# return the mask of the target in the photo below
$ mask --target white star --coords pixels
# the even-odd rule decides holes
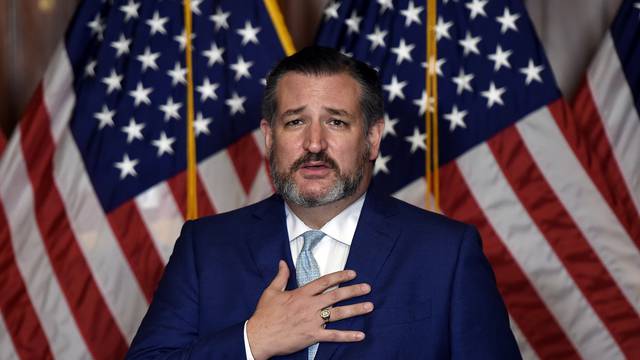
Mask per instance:
[[[172,81],[172,86],[174,86],[178,84],[178,83],[185,84],[186,84],[186,72],[187,72],[186,68],[182,68],[180,63],[179,61],[175,63],[174,68],[166,72],[171,77]]]
[[[479,15],[486,17],[487,15],[484,9],[484,8],[488,2],[488,0],[472,0],[471,4],[470,2],[464,5],[470,10],[470,19],[474,19]]]
[[[120,34],[119,38],[118,40],[111,43],[111,47],[112,47],[117,50],[116,51],[116,57],[120,57],[124,54],[128,54],[130,50],[129,49],[129,45],[130,47],[131,40],[126,38],[124,34]]]
[[[199,7],[203,0],[192,0],[190,1],[191,11],[196,15],[201,15],[201,11],[199,8]]]
[[[107,84],[107,94],[111,94],[114,90],[120,90],[121,88],[121,82],[123,78],[123,76],[118,74],[113,68],[109,76],[102,79],[102,81],[106,86]]]
[[[388,134],[395,136],[397,136],[395,129],[395,125],[397,124],[399,120],[395,118],[391,119],[388,114],[384,113],[384,128],[382,136],[383,140]]]
[[[479,55],[480,53],[477,46],[480,41],[481,41],[481,37],[480,36],[474,37],[472,37],[470,32],[468,31],[467,31],[464,39],[463,40],[459,40],[459,46],[460,44],[463,48],[463,52],[464,56],[466,56],[470,53],[474,53]]]
[[[91,77],[95,76],[95,68],[97,65],[97,60],[93,59],[94,60],[90,60],[85,66],[84,71],[84,76],[87,77]]]
[[[160,18],[159,11],[156,10],[152,18],[146,21],[146,23],[150,28],[150,35],[154,35],[157,33],[166,34],[166,30],[164,26],[165,24],[169,19],[168,17],[164,17]]]
[[[481,96],[487,98],[487,108],[491,108],[496,102],[500,105],[504,105],[502,98],[502,95],[506,92],[506,87],[496,88],[494,82],[491,82],[488,90],[481,92]]]
[[[410,136],[405,137],[405,140],[410,143],[411,143],[411,150],[410,150],[412,154],[419,148],[420,148],[426,151],[426,134],[420,132],[418,128],[419,127],[414,127],[414,131],[412,135]]]
[[[413,44],[406,44],[404,39],[402,38],[399,43],[398,47],[392,48],[391,50],[397,57],[396,61],[396,65],[397,65],[401,64],[403,60],[413,61],[412,57],[411,56],[411,51],[414,49],[415,45]]]
[[[152,141],[152,145],[158,148],[157,156],[160,157],[165,153],[169,154],[173,154],[174,152],[172,145],[177,139],[174,137],[167,137],[166,133],[162,130],[160,137],[157,139]]]
[[[413,2],[414,1],[410,1],[408,6],[406,10],[401,10],[401,14],[405,17],[405,27],[408,27],[414,22],[418,24],[421,24],[420,14],[423,10],[424,8],[422,6],[416,7],[415,6]]]
[[[226,100],[225,103],[230,109],[230,113],[232,116],[239,112],[244,114],[245,110],[243,105],[247,98],[243,96],[239,96],[237,92],[234,91],[231,98]]]
[[[120,6],[120,10],[125,13],[125,16],[124,21],[126,22],[130,20],[132,18],[138,18],[138,8],[140,7],[140,3],[136,3],[132,0],[129,0],[127,5]]]
[[[221,8],[217,6],[216,13],[210,16],[209,19],[214,22],[214,27],[216,31],[218,31],[222,28],[223,29],[228,29],[229,27],[227,20],[230,15],[230,12],[223,12]]]
[[[210,67],[217,63],[224,64],[223,60],[222,55],[225,51],[224,47],[219,49],[216,43],[212,43],[210,49],[203,52],[203,56],[204,56],[209,59],[208,60],[208,66]]]
[[[197,116],[193,123],[196,137],[200,135],[201,134],[209,135],[210,134],[209,125],[212,121],[212,119],[210,118],[204,118],[203,114],[200,112],[198,112]]]
[[[142,130],[146,125],[143,123],[136,123],[134,118],[131,118],[129,124],[130,125],[121,128],[122,132],[127,133],[127,143],[131,143],[134,139],[143,140],[144,138],[142,134]]]
[[[434,57],[433,56],[429,58],[428,67],[428,73],[433,75],[434,71],[438,76],[443,76],[442,67],[443,64],[447,62],[445,58],[441,58],[434,61]]]
[[[96,15],[93,20],[88,23],[87,25],[91,30],[91,34],[97,36],[98,40],[102,41],[105,28],[104,18],[103,20],[100,16],[100,14],[96,14]]]
[[[502,66],[509,68],[512,68],[508,60],[509,56],[512,54],[512,50],[503,51],[500,45],[497,45],[495,53],[488,55],[488,58],[494,62],[494,71],[498,71]]]
[[[513,14],[510,13],[509,9],[505,7],[504,11],[502,16],[496,17],[496,21],[501,24],[501,33],[506,33],[510,29],[517,32],[518,30],[516,25],[516,21],[521,15],[517,13]]]
[[[371,49],[371,51],[375,50],[378,46],[385,47],[386,47],[386,45],[384,41],[385,36],[387,35],[388,31],[381,31],[378,25],[376,25],[375,28],[374,32],[369,34],[366,36],[369,41],[371,41],[370,51]]]
[[[125,153],[122,161],[114,163],[114,167],[120,170],[120,178],[121,180],[125,178],[129,175],[133,176],[133,177],[137,176],[137,171],[136,173],[135,166],[139,163],[139,159],[135,159],[131,160],[128,155]]]
[[[257,45],[259,42],[257,36],[257,34],[261,31],[261,27],[253,27],[250,21],[245,21],[245,25],[244,28],[236,30],[236,33],[242,37],[242,45],[244,46],[250,42]]]
[[[186,35],[186,31],[183,29],[181,34],[179,35],[174,36],[174,40],[178,42],[180,47],[180,50],[183,51],[186,47],[187,38]],[[196,33],[191,33],[191,38],[192,48],[193,46],[193,41],[196,37]]]
[[[179,110],[182,106],[182,103],[175,103],[172,98],[173,97],[169,97],[166,103],[162,105],[159,106],[159,110],[163,112],[164,114],[164,120],[165,122],[171,120],[169,119],[174,119],[178,120],[181,118],[179,114]]]
[[[324,10],[325,21],[331,19],[339,19],[338,10],[341,4],[337,2],[333,1],[332,2],[328,4]]]
[[[444,118],[450,122],[450,126],[449,129],[451,133],[457,127],[467,128],[464,121],[464,117],[469,113],[465,110],[459,111],[456,105],[453,105],[452,111],[444,115]]]
[[[473,90],[470,84],[471,80],[474,78],[474,74],[465,74],[464,70],[461,68],[459,72],[458,76],[452,78],[452,81],[457,85],[457,89],[456,91],[458,95],[462,94],[465,90],[472,92]]]
[[[154,90],[150,87],[148,88],[144,88],[142,82],[138,82],[137,86],[135,90],[129,92],[129,95],[133,97],[134,99],[134,104],[137,108],[140,104],[140,103],[144,103],[148,105],[151,103],[149,96],[149,94]]]
[[[445,23],[442,17],[440,15],[435,26],[436,38],[436,40],[439,40],[444,37],[448,39],[452,39],[451,38],[449,31],[450,27],[453,25],[453,21],[450,21]]]
[[[234,72],[235,70],[235,80],[237,81],[243,77],[250,78],[251,78],[251,76],[249,70],[250,67],[254,65],[252,61],[246,62],[245,61],[241,55],[239,55],[236,63],[231,64],[230,67]]]
[[[374,176],[378,174],[381,170],[384,173],[388,174],[389,172],[389,168],[388,170],[387,164],[391,159],[391,155],[383,156],[381,152],[380,153],[375,162],[374,167]]]
[[[100,130],[104,128],[106,126],[113,127],[114,125],[113,117],[115,116],[115,110],[111,110],[106,106],[108,105],[103,105],[101,112],[95,113],[94,114],[94,118],[96,118],[99,122],[99,128]]]
[[[160,52],[155,53],[151,53],[150,48],[146,46],[144,54],[140,55],[137,56],[136,59],[141,62],[142,66],[142,72],[144,73],[148,68],[152,68],[154,70],[158,70],[158,66],[156,62],[160,55]]]
[[[639,3],[635,3],[634,6],[636,9],[640,10],[640,1]]]
[[[349,18],[345,20],[345,25],[346,24],[348,28],[347,30],[347,34],[350,34],[354,32],[359,34],[359,28],[361,20],[362,22],[362,17],[358,17],[356,10],[353,10],[350,17]]]
[[[377,0],[378,5],[379,3],[380,9],[380,14],[382,14],[387,10],[393,10],[394,8],[392,1],[394,0]]]
[[[431,96],[429,97],[427,102],[427,96],[426,91],[423,90],[421,94],[421,98],[413,100],[413,104],[419,107],[419,116],[423,116],[428,109],[429,113],[434,111],[435,99]]]
[[[528,66],[525,68],[521,68],[520,71],[522,74],[526,75],[525,83],[528,85],[534,80],[543,83],[540,73],[544,70],[544,65],[534,65],[533,59],[529,59]]]
[[[219,84],[215,83],[211,83],[208,77],[207,77],[203,79],[203,84],[199,86],[197,86],[197,91],[201,94],[200,101],[204,102],[208,99],[216,100],[217,98],[216,90],[219,86]]]
[[[383,89],[389,92],[389,102],[391,102],[397,97],[401,99],[405,98],[403,91],[403,88],[407,85],[407,81],[398,82],[396,75],[392,75],[391,83],[387,85],[383,85]]]

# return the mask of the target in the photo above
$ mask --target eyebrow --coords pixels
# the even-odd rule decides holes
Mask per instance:
[[[347,111],[346,110],[324,107],[324,108],[328,113],[332,115],[339,116],[353,117],[353,115]]]
[[[304,111],[304,110],[306,107],[307,106],[303,106],[301,107],[284,111],[281,115],[281,117],[284,117],[293,115],[297,115]]]

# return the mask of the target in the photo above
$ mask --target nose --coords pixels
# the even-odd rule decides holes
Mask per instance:
[[[325,131],[320,123],[321,122],[311,122],[305,131],[304,148],[307,151],[313,153],[318,153],[326,149],[327,143],[325,136]]]

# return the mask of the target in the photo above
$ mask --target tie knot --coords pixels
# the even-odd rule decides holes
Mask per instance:
[[[316,230],[311,230],[306,232],[302,234],[304,241],[302,252],[303,251],[311,251],[319,242],[325,235],[322,231]]]

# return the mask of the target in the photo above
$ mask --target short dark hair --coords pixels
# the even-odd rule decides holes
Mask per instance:
[[[360,86],[361,91],[360,104],[364,119],[365,130],[369,129],[377,119],[381,119],[384,115],[384,102],[381,83],[377,72],[365,63],[345,55],[336,49],[317,46],[312,46],[303,49],[296,53],[281,60],[268,75],[262,103],[262,116],[273,126],[277,111],[276,91],[279,80],[286,74],[290,72],[313,76],[332,75],[343,73],[350,75]]]

